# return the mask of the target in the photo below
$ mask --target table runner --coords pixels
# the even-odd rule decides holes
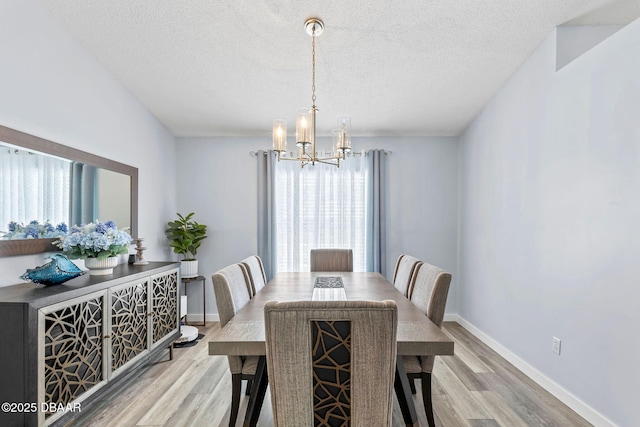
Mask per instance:
[[[341,277],[339,276],[333,277],[335,276],[324,276],[320,277],[317,277],[314,286],[316,288],[345,288]]]

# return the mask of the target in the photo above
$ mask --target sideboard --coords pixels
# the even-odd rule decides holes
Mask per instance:
[[[135,374],[138,369],[162,357],[175,339],[180,336],[179,289],[179,264],[174,262],[152,262],[141,266],[125,264],[116,267],[113,274],[105,276],[82,275],[60,285],[48,286],[26,283],[0,288],[0,383],[0,426],[44,426],[61,424],[76,416],[121,379]]]

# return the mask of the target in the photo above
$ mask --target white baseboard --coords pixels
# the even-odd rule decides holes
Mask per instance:
[[[443,320],[457,322],[477,338],[497,353],[570,408],[596,427],[617,427],[614,423],[597,411],[549,378],[487,334],[465,319],[456,314],[446,314]]]
[[[447,322],[449,321],[456,322],[461,324],[460,320],[460,316],[459,316],[456,314],[449,314],[445,313],[443,320],[443,321]]]

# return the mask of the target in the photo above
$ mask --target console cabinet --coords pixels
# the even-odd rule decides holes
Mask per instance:
[[[44,426],[63,423],[74,417],[73,407],[86,410],[93,400],[123,378],[134,373],[136,369],[159,358],[179,335],[179,270],[176,263],[151,263],[145,266],[124,265],[116,267],[113,275],[97,277],[85,275],[60,285],[49,287],[25,283],[0,289],[0,324],[5,326],[0,332],[0,374],[4,378],[0,387],[0,402],[15,403],[15,411],[0,412],[0,426]],[[60,411],[68,407],[71,411]]]

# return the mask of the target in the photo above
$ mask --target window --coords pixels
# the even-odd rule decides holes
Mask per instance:
[[[365,156],[357,155],[348,158],[340,164],[339,168],[327,165],[306,166],[302,169],[298,162],[281,161],[275,165],[275,195],[277,263],[276,271],[310,271],[309,255],[312,248],[349,248],[353,250],[354,260],[354,271],[366,271],[366,233],[367,179]]]
[[[70,161],[47,155],[36,154],[19,148],[7,145],[0,145],[0,198],[2,205],[0,212],[0,230],[6,231],[9,221],[25,224],[37,219],[41,224],[48,221],[55,226],[61,222],[68,223],[69,219],[70,179]]]

